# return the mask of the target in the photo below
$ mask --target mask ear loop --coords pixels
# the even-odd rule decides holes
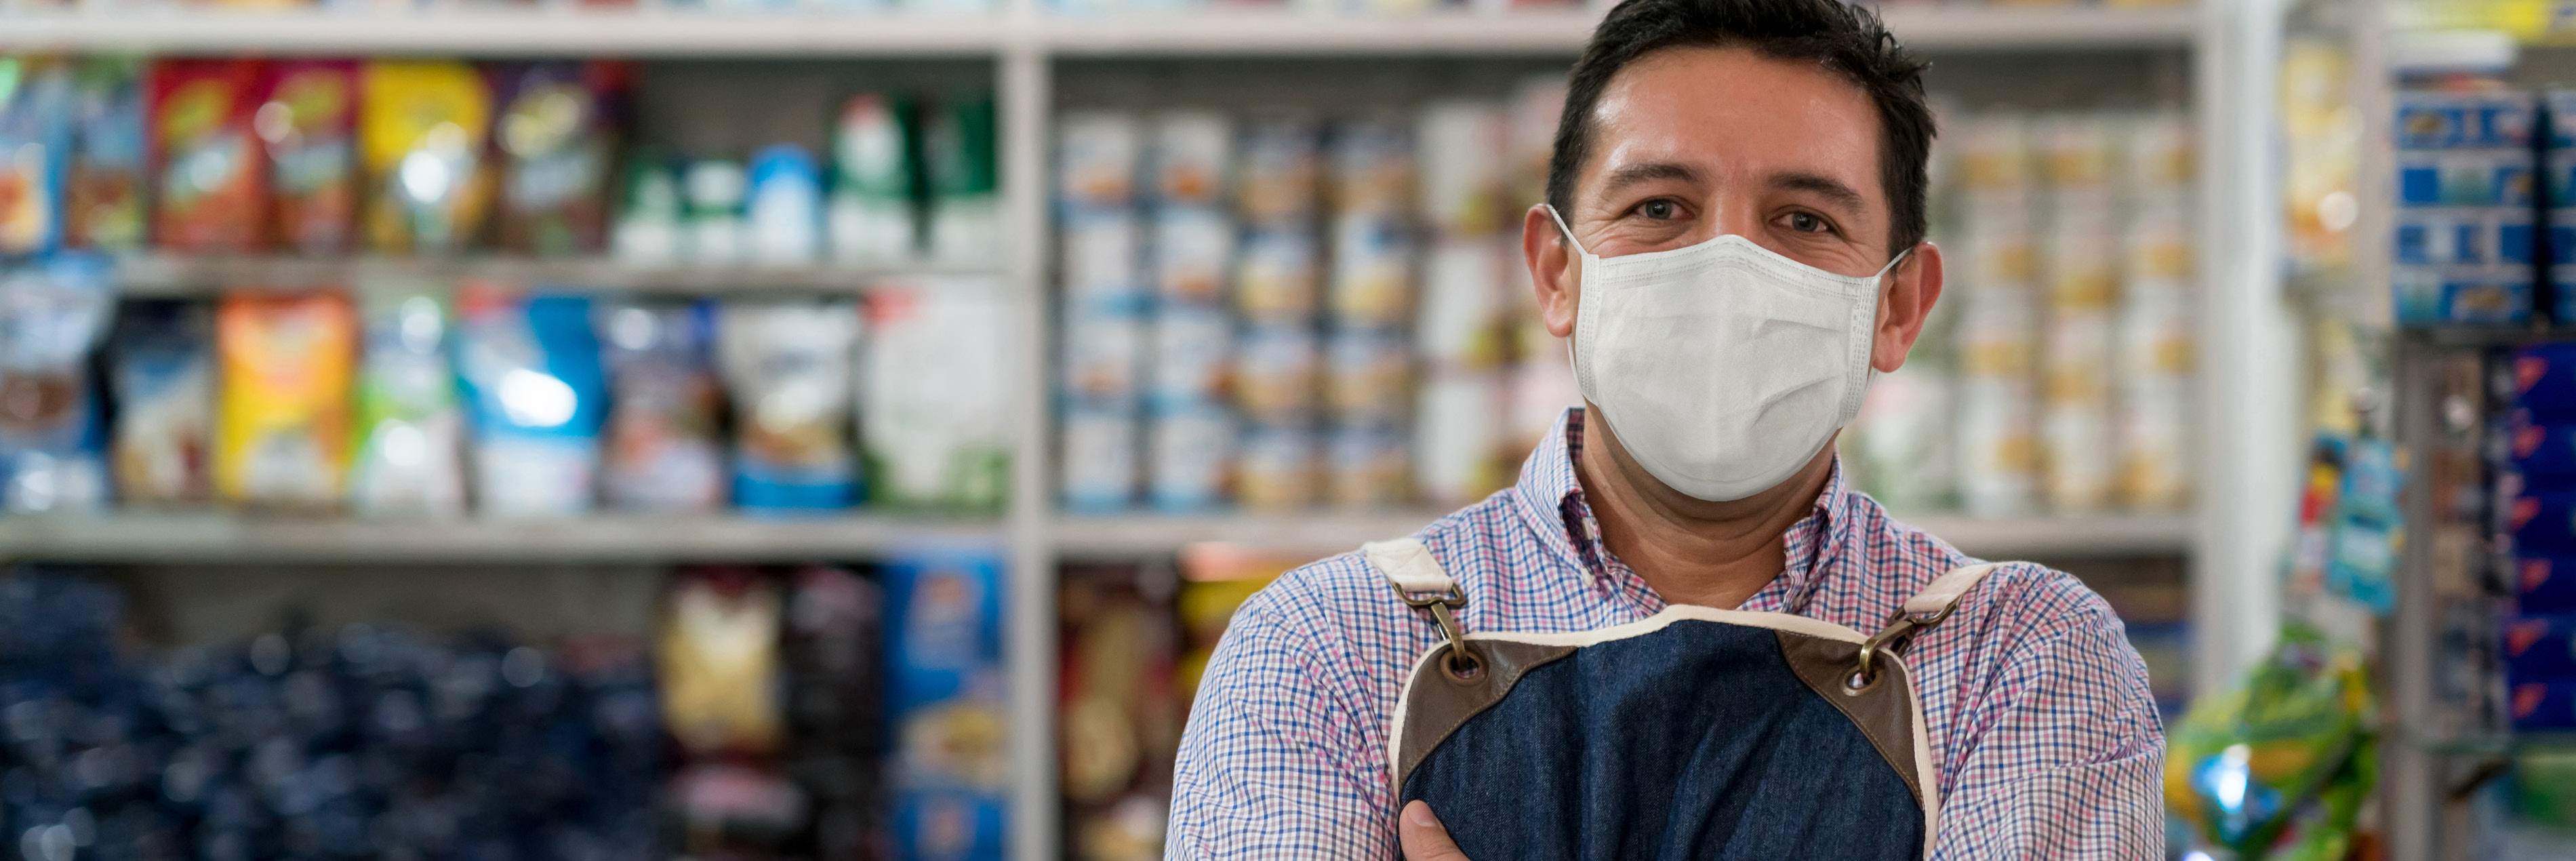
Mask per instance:
[[[1551,204],[1542,203],[1542,207],[1547,211],[1551,218],[1559,227],[1561,232],[1570,244],[1582,255],[1587,257],[1592,256],[1574,235],[1561,215]]]

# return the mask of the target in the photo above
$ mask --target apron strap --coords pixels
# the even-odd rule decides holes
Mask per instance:
[[[1468,647],[1463,629],[1453,613],[1466,604],[1466,597],[1453,579],[1419,540],[1408,537],[1394,540],[1365,543],[1360,551],[1407,605],[1427,611],[1448,643],[1443,668],[1462,680],[1477,677],[1482,666]]]
[[[2003,563],[1983,563],[1954,569],[1938,577],[1904,603],[1885,628],[1865,641],[1858,655],[1854,674],[1846,684],[1856,690],[1865,688],[1876,681],[1878,655],[1890,653],[1902,654],[1916,634],[1936,626],[1948,617],[1968,592]]]

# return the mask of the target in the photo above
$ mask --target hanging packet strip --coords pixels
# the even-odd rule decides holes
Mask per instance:
[[[118,318],[109,340],[111,390],[119,408],[110,449],[119,502],[131,506],[178,505],[204,502],[209,494],[209,464],[214,387],[212,327],[208,308],[201,303],[172,300],[129,301]]]
[[[357,387],[354,450],[350,494],[353,507],[359,514],[450,517],[464,513],[463,420],[449,359],[446,290],[438,283],[415,278],[374,276],[361,280],[358,291],[365,347]]]
[[[263,157],[253,125],[267,70],[259,60],[164,60],[154,63],[151,81],[154,243],[167,250],[185,253],[247,253],[264,249],[267,241],[267,159]]]
[[[33,255],[59,246],[63,234],[65,178],[70,166],[74,93],[70,68],[64,63],[24,57],[0,57],[0,256]]]
[[[552,295],[525,297],[497,285],[470,282],[460,292],[459,374],[468,394],[474,450],[475,483],[483,513],[506,516],[576,515],[589,511],[600,457],[599,437],[606,415],[606,380],[593,324],[590,298]]]
[[[0,274],[0,476],[7,480],[0,492],[0,508],[11,512],[96,511],[108,503],[109,485],[103,454],[102,410],[87,359],[107,326],[114,303],[107,262],[103,258],[68,252]]]
[[[66,196],[65,243],[71,246],[108,251],[139,250],[145,241],[148,123],[140,60],[121,57],[94,57],[81,62],[78,73],[72,164]]]
[[[2404,535],[2399,497],[2404,481],[2404,455],[2386,441],[2366,437],[2354,440],[2346,447],[2341,487],[2336,504],[2326,580],[2329,589],[2368,606],[2384,617],[2394,606],[2393,576]]]

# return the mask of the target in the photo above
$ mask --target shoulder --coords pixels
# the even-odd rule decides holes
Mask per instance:
[[[1337,633],[1375,629],[1412,618],[1412,614],[1377,568],[1356,548],[1289,570],[1246,602],[1241,613],[1267,623],[1293,625],[1312,630]],[[1517,527],[1509,507],[1515,503],[1506,491],[1433,522],[1410,536],[1422,542],[1445,571],[1473,593],[1497,570],[1498,540],[1503,531]]]

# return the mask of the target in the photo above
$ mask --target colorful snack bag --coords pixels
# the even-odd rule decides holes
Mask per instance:
[[[207,305],[177,300],[138,300],[124,305],[109,339],[110,387],[119,408],[109,449],[118,495],[123,504],[148,506],[205,502],[209,492],[208,469],[214,390],[212,323]]]
[[[611,387],[602,483],[606,503],[615,508],[657,511],[709,511],[724,503],[725,471],[717,429],[722,394],[712,366],[713,307],[708,304],[617,302],[603,306],[598,321]]]
[[[64,184],[70,164],[74,95],[69,66],[62,63],[23,57],[0,57],[0,157],[0,203],[0,255],[29,255],[49,250],[61,243],[64,220]]]
[[[470,64],[457,61],[421,60],[372,60],[361,67],[360,151],[368,197],[365,228],[373,250],[397,254],[445,254],[460,250],[479,230],[490,195],[484,157],[492,119],[491,95],[484,79]]]
[[[7,481],[0,493],[0,508],[12,512],[95,511],[109,501],[100,411],[87,358],[106,328],[113,301],[106,260],[89,255],[65,253],[0,276],[0,477]]]
[[[96,57],[82,62],[77,77],[73,155],[67,195],[66,244],[109,251],[138,250],[144,242],[147,213],[145,201],[148,125],[142,82],[142,62],[130,57]]]
[[[785,733],[784,704],[780,702],[782,603],[778,588],[755,569],[727,567],[691,570],[676,579],[656,635],[656,674],[665,724],[684,750],[694,755],[767,753],[780,747]]]
[[[356,209],[354,134],[357,110],[357,65],[349,61],[311,60],[282,62],[273,67],[265,99],[254,116],[254,129],[265,145],[268,157],[277,237],[281,245],[303,254],[344,253],[351,245]]]
[[[851,442],[853,361],[861,320],[855,307],[846,301],[814,302],[738,302],[725,304],[719,312],[718,363],[735,405],[734,499],[737,506],[754,511],[836,510],[850,506],[859,492],[857,468]]]
[[[633,70],[628,65],[610,60],[578,63],[535,63],[503,72],[504,104],[494,136],[504,162],[498,227],[500,247],[509,251],[549,257],[599,251],[607,224],[606,189],[615,148],[615,119]]]
[[[217,311],[216,330],[221,378],[213,475],[218,497],[231,502],[295,507],[326,506],[340,500],[350,432],[350,390],[357,340],[355,315],[348,297],[337,292],[285,293],[238,292],[226,296]]]
[[[593,324],[590,298],[552,295],[525,296],[489,283],[468,283],[460,293],[461,343],[457,368],[467,391],[474,447],[475,484],[483,513],[506,516],[575,515],[590,511],[600,457],[599,438],[606,414],[606,380]]]
[[[888,633],[891,710],[896,726],[894,828],[899,857],[921,859],[997,859],[1002,858],[1008,772],[1000,642],[1003,564],[996,550],[979,546],[901,551],[887,558],[884,568],[891,619]]]
[[[155,216],[153,234],[161,248],[184,253],[242,253],[262,250],[267,243],[266,159],[261,158],[253,121],[262,97],[266,68],[259,60],[161,60],[154,64],[150,86]]]
[[[860,418],[874,500],[885,505],[999,512],[1009,483],[1005,388],[1012,354],[1006,340],[1008,316],[997,284],[985,278],[879,282],[872,288],[866,306],[869,336],[863,346]]]
[[[360,282],[358,294],[365,343],[357,391],[357,419],[351,494],[353,508],[360,514],[453,517],[464,512],[463,419],[448,354],[448,292],[442,284],[415,278],[377,277]]]

